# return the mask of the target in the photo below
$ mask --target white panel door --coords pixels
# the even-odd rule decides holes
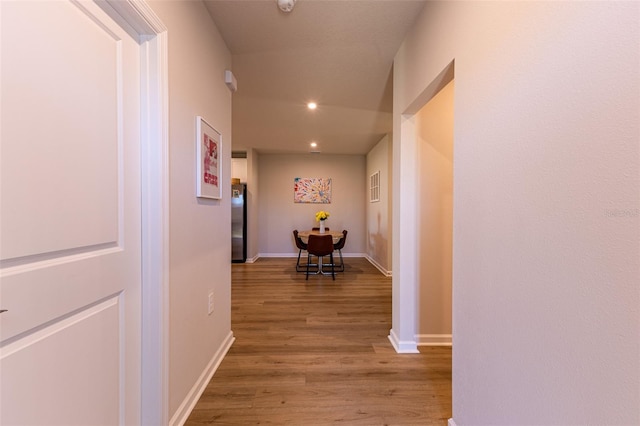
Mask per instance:
[[[0,309],[9,310],[0,315],[0,425],[95,425],[140,424],[140,293],[141,279],[140,200],[139,45],[93,2],[58,0],[54,1],[0,1],[1,82],[0,161]]]

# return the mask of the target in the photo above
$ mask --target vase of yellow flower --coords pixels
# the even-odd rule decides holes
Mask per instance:
[[[323,234],[324,232],[325,234],[325,222],[328,218],[330,216],[329,212],[325,211],[320,211],[315,214],[316,221],[320,224],[319,228],[319,232]]]

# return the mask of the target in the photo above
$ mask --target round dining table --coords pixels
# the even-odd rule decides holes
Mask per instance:
[[[323,234],[316,230],[306,230],[304,231],[298,231],[298,235],[302,242],[306,244],[308,243],[309,235],[313,234],[316,235],[331,235],[333,239],[334,244],[338,243],[343,236],[343,231],[327,231]]]

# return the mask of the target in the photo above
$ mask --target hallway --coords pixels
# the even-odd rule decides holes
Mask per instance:
[[[186,425],[237,425],[260,424],[319,425],[339,423],[353,425],[410,425],[446,424],[451,415],[451,347],[422,347],[419,354],[396,354],[387,338],[391,325],[391,279],[385,277],[366,260],[359,258],[346,259],[346,272],[337,274],[335,282],[330,277],[312,276],[305,283],[304,274],[295,272],[295,258],[265,258],[251,264],[233,264],[232,269],[232,327],[236,340],[195,407]]]

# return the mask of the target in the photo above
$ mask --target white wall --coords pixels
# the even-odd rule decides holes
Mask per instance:
[[[231,334],[230,313],[230,276],[231,264],[230,241],[230,185],[223,186],[223,200],[200,200],[195,197],[195,137],[195,116],[201,115],[222,134],[222,182],[230,183],[231,133],[231,94],[223,82],[224,70],[230,68],[232,57],[202,2],[177,2],[151,1],[150,5],[168,28],[169,49],[170,175],[170,316],[169,407],[171,416],[186,410],[184,403],[194,397],[192,393],[214,358],[229,340]],[[214,292],[214,311],[212,315],[207,314],[209,290]]]
[[[370,259],[383,271],[387,274],[391,274],[391,244],[392,240],[391,223],[391,196],[390,192],[392,176],[391,171],[391,141],[389,135],[382,138],[366,156],[366,190],[370,190],[369,178],[374,172],[380,171],[380,196],[378,202],[369,203],[369,192],[366,193],[365,207],[367,218],[367,241],[366,252]]]
[[[240,179],[240,183],[247,183],[247,172],[248,172],[247,168],[248,164],[246,158],[231,158],[231,177]]]
[[[419,284],[418,289],[418,318],[417,339],[419,344],[447,344],[451,343],[452,315],[452,259],[453,219],[453,117],[454,83],[450,82],[427,103],[416,115],[416,125],[419,163],[418,196],[418,253],[420,261],[418,267]]]
[[[326,224],[332,230],[349,230],[347,241],[343,253],[364,255],[366,249],[365,236],[365,195],[367,190],[365,184],[365,155],[327,155],[321,154],[291,155],[261,154],[259,158],[259,188],[260,196],[258,201],[259,223],[259,255],[298,255],[292,235],[294,229],[303,230],[318,226],[315,220],[315,212],[322,210],[329,211],[331,215]],[[332,179],[332,199],[330,204],[314,204],[294,203],[294,181],[296,177]]]
[[[411,186],[411,154],[416,152],[410,117],[401,116],[453,59],[455,63],[453,300],[453,418],[457,425],[538,424],[640,424],[640,328],[638,278],[640,274],[640,157],[639,146],[640,4],[636,2],[428,2],[398,53],[394,66],[394,157],[394,165],[409,165],[397,186]],[[406,200],[394,201],[394,260],[394,327],[402,331],[407,319],[396,304],[396,296],[409,294],[416,281],[411,270],[396,282],[396,249],[408,235],[397,220],[413,221]]]
[[[257,258],[259,253],[258,246],[259,206],[258,207],[259,191],[259,175],[258,162],[259,154],[252,148],[247,151],[247,239],[247,258],[249,262]]]

